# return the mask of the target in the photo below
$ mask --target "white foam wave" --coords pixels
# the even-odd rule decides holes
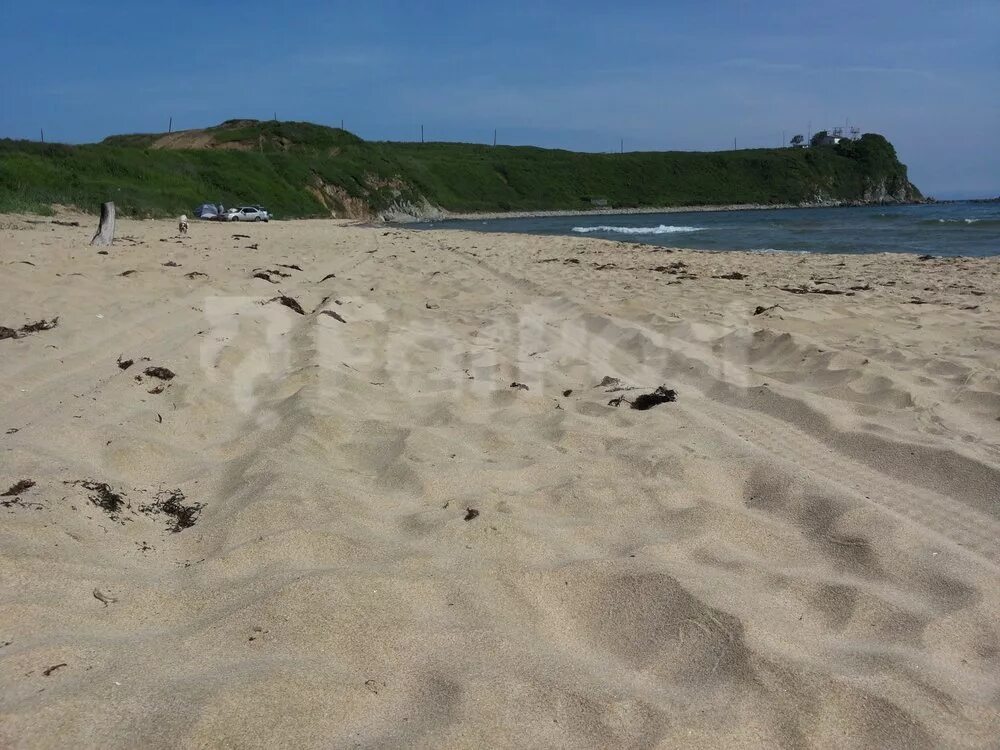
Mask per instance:
[[[792,250],[780,249],[769,247],[761,247],[759,248],[750,248],[745,252],[758,253],[792,254],[808,254],[809,251],[801,250]]]
[[[701,231],[705,228],[686,226],[682,226],[660,225],[656,227],[636,227],[608,226],[585,227],[574,227],[572,231],[578,233],[591,233],[596,232],[613,233],[631,235],[656,235],[676,233],[685,233]]]

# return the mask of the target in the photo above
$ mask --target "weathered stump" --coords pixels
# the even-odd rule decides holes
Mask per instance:
[[[90,244],[93,246],[110,246],[113,242],[115,230],[115,204],[112,202],[104,202],[101,207],[101,214],[99,227]]]

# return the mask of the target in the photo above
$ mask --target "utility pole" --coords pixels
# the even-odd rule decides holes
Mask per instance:
[[[737,149],[737,140],[735,136],[734,139],[734,146],[733,150],[736,151]]]
[[[41,142],[44,143],[45,142],[44,133],[44,129],[40,129],[41,138]]]
[[[497,131],[498,130],[494,129],[494,135],[493,142],[493,146],[496,147],[497,143]]]
[[[277,121],[276,110],[274,113],[273,119],[275,122]]]
[[[782,129],[781,143],[781,147],[784,147],[786,143],[786,131]]]
[[[425,125],[421,124],[421,141],[422,145],[425,141],[424,136],[424,126]]]
[[[169,119],[168,129],[168,133],[172,133],[172,115]]]
[[[620,153],[623,154],[624,152],[623,137],[620,141]]]

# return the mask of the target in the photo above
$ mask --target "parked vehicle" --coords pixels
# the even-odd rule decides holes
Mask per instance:
[[[267,211],[259,207],[243,207],[238,209],[230,208],[226,215],[226,220],[231,221],[256,222],[264,221],[265,222],[269,221],[270,217]]]
[[[198,218],[204,220],[219,220],[219,215],[218,208],[212,204],[203,204],[194,210],[194,215]]]

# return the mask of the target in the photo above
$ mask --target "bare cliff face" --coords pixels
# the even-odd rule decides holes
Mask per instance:
[[[882,176],[877,178],[866,178],[864,191],[860,202],[868,204],[909,203],[921,200],[922,196],[915,186],[906,179],[894,178]]]

